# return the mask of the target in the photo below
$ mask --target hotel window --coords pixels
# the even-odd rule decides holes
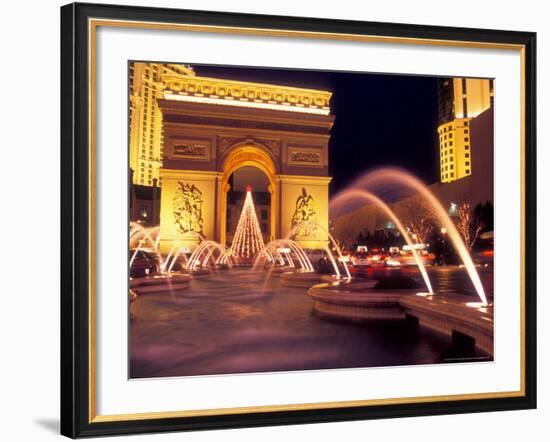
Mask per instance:
[[[466,161],[465,164],[466,166],[470,166],[470,162],[468,161]]]
[[[470,172],[470,169],[466,169],[465,172],[467,174],[471,173]]]
[[[468,158],[470,157],[470,154],[469,153],[465,153],[465,157]]]
[[[466,142],[470,141],[469,140],[469,137],[465,137],[464,140]]]
[[[468,134],[469,132],[468,128],[467,130],[466,128],[464,131],[465,134]]]

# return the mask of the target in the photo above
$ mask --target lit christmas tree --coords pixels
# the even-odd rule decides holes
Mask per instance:
[[[260,227],[257,218],[252,197],[252,190],[251,186],[247,186],[246,191],[246,195],[243,207],[235,233],[231,248],[232,255],[236,255],[242,259],[249,260],[255,256],[259,252],[264,250],[264,244]]]

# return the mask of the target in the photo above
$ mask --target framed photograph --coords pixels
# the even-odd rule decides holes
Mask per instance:
[[[72,4],[61,7],[61,252],[61,434],[71,437],[226,428],[536,408],[536,252],[535,33],[85,4]]]

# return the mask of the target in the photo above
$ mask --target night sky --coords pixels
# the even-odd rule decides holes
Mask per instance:
[[[262,82],[281,85],[327,90],[333,93],[331,100],[331,113],[336,116],[329,147],[329,167],[332,178],[331,193],[339,191],[364,172],[382,166],[395,166],[405,168],[429,184],[437,181],[439,176],[439,150],[436,130],[438,113],[437,92],[437,79],[433,77],[294,70],[286,69],[244,68],[215,66],[193,65],[196,75],[245,81]]]

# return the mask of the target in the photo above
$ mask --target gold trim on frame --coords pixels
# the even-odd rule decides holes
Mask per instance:
[[[163,30],[212,33],[280,37],[307,38],[379,43],[391,43],[436,46],[448,46],[474,48],[510,50],[521,50],[524,46],[520,44],[483,43],[472,41],[459,41],[453,40],[431,39],[353,34],[288,30],[223,26],[169,23],[128,21],[130,20],[92,19],[90,21],[92,27],[98,26],[124,28],[133,28],[153,30]]]
[[[89,38],[89,187],[90,194],[89,204],[89,324],[89,423],[124,421],[241,414],[251,413],[306,410],[383,405],[408,404],[449,401],[508,398],[525,396],[525,295],[525,128],[525,108],[526,104],[525,83],[525,45],[466,41],[332,33],[270,29],[167,23],[98,19],[90,18],[88,22]],[[95,241],[96,171],[95,158],[96,138],[95,134],[96,88],[96,31],[99,26],[107,27],[181,31],[278,37],[319,39],[394,44],[407,44],[427,46],[457,47],[519,51],[521,70],[520,156],[521,178],[520,188],[521,196],[521,208],[520,275],[521,281],[520,302],[520,389],[515,391],[476,393],[344,401],[225,408],[103,415],[96,415],[96,299],[95,274],[96,270],[95,255]]]

